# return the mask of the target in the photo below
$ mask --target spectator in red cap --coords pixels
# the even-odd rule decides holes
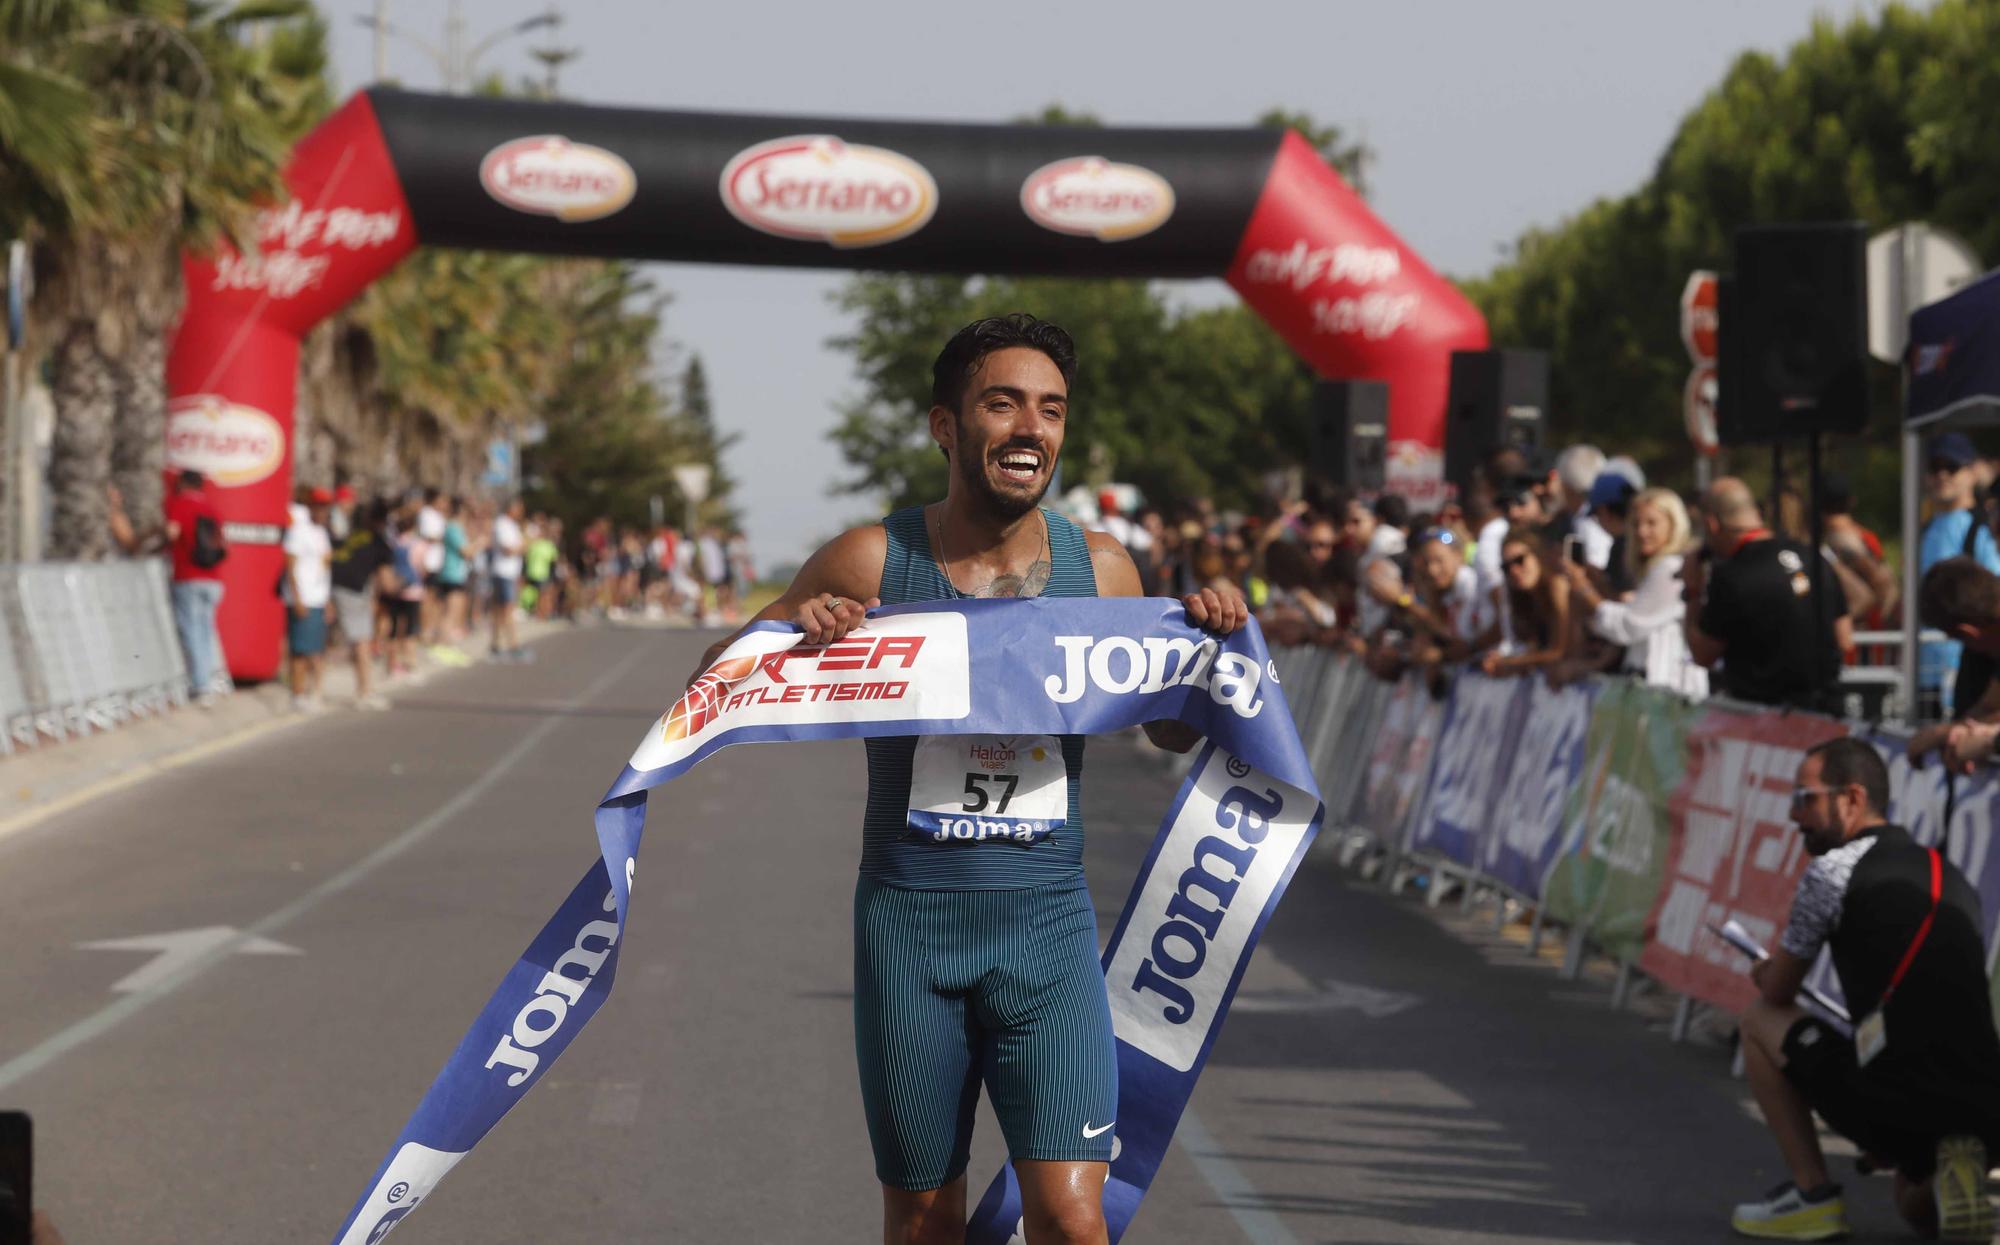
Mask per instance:
[[[334,489],[331,496],[332,508],[326,523],[331,539],[336,542],[344,541],[354,530],[354,518],[356,510],[356,494],[351,486],[344,483]]]
[[[284,584],[288,615],[288,646],[294,709],[311,714],[320,710],[320,688],[330,606],[332,541],[325,525],[334,498],[330,490],[316,486],[307,493],[304,517],[295,517],[285,536],[286,572]]]

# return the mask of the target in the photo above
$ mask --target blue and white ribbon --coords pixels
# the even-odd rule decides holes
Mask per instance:
[[[832,646],[806,646],[794,627],[760,623],[739,638],[649,731],[595,813],[601,855],[512,968],[439,1074],[334,1238],[336,1245],[375,1245],[408,1215],[560,1056],[610,993],[629,910],[649,791],[731,744],[891,735],[1108,733],[1152,720],[1179,719],[1209,739],[1176,796],[1131,891],[1103,958],[1118,1047],[1120,1104],[1104,1207],[1114,1242],[1129,1224],[1164,1155],[1254,948],[1320,823],[1322,807],[1273,667],[1255,624],[1223,640],[1188,627],[1181,604],[1155,598],[943,602],[877,610],[862,628]],[[1003,1167],[971,1218],[969,1245],[1004,1245],[1020,1238],[1020,1198],[1010,1167]]]

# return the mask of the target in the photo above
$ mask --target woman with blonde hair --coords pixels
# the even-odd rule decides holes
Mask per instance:
[[[1707,671],[1693,663],[1681,625],[1686,609],[1680,576],[1684,558],[1694,545],[1691,519],[1679,495],[1666,488],[1650,488],[1639,493],[1631,502],[1626,555],[1634,590],[1625,600],[1602,597],[1582,567],[1568,567],[1571,584],[1592,633],[1626,649],[1623,669],[1652,683],[1698,698],[1707,695]]]

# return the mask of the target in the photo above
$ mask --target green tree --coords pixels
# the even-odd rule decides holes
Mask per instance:
[[[691,356],[681,375],[678,416],[685,422],[691,450],[698,460],[710,466],[711,476],[708,496],[700,508],[702,521],[733,527],[737,517],[729,501],[736,483],[723,467],[723,453],[738,440],[736,434],[720,434],[715,421],[706,370],[698,353]]]
[[[164,338],[180,300],[180,249],[242,230],[255,203],[274,192],[290,138],[285,125],[309,109],[319,75],[312,49],[324,39],[304,0],[219,5],[198,0],[79,0],[65,5],[19,0],[0,6],[0,195],[0,219],[37,242],[36,353],[47,355],[59,418],[50,474],[55,514],[49,547],[56,556],[95,556],[106,546],[104,485],[115,476],[140,510],[157,507],[162,438]],[[294,68],[308,73],[307,82],[286,78]]]
[[[1465,288],[1488,317],[1496,344],[1548,348],[1552,354],[1551,434],[1558,441],[1581,437],[1638,454],[1654,473],[1685,481],[1692,456],[1681,428],[1682,389],[1688,368],[1675,314],[1681,287],[1694,268],[1730,269],[1735,230],[1754,223],[1859,219],[1872,229],[1924,219],[1965,236],[1982,255],[2000,254],[2000,224],[1986,208],[2000,190],[2000,166],[1990,158],[1988,136],[2000,119],[2000,9],[1986,0],[1946,0],[1925,13],[1900,4],[1842,23],[1822,18],[1781,57],[1745,52],[1682,120],[1648,180],[1630,195],[1594,203],[1563,223],[1524,234],[1509,261]],[[1877,414],[1870,436],[1834,445],[1834,456],[1857,475],[1865,506],[1885,520],[1897,486],[1893,475],[1894,371],[1878,366],[1872,378]]]
[[[1302,457],[1310,375],[1278,337],[1241,306],[1195,311],[1174,306],[1153,284],[1132,280],[865,274],[851,279],[833,296],[836,307],[853,317],[854,329],[830,342],[853,357],[862,392],[841,406],[832,437],[851,473],[836,488],[884,497],[893,508],[936,497],[945,487],[945,462],[928,433],[932,361],[949,335],[975,318],[1024,310],[1065,327],[1077,341],[1079,362],[1064,453],[1066,485],[1132,482],[1150,497],[1164,502],[1204,494],[1227,506],[1256,504],[1261,474]],[[1358,187],[1365,167],[1367,150],[1304,114],[1271,111],[1259,124],[1296,127]],[[1051,105],[1025,121],[1044,124],[1096,125],[1096,117]]]

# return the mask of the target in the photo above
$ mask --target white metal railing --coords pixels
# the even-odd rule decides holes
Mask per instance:
[[[0,753],[47,738],[58,739],[110,728],[134,716],[149,714],[187,700],[187,670],[173,624],[166,565],[158,560],[102,563],[49,563],[0,565]]]

